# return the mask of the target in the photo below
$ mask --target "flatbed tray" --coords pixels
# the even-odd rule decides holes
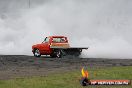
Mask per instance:
[[[88,49],[90,47],[69,47],[57,46],[50,46],[50,48],[55,49]]]

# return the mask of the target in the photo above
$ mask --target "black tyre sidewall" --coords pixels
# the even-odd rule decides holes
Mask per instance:
[[[56,53],[56,57],[59,58],[61,58],[62,57],[61,53],[62,54],[60,50],[59,49]]]
[[[40,57],[41,55],[42,54],[37,55],[35,54],[37,50],[39,51],[40,54],[40,52],[39,49],[36,49],[34,51],[34,56],[36,57]]]

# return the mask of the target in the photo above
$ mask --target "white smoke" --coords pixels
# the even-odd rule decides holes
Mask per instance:
[[[70,41],[71,46],[77,46],[81,47],[82,46],[89,47],[88,51],[84,51],[82,56],[88,57],[109,58],[132,58],[131,52],[132,52],[131,28],[132,16],[131,10],[132,6],[131,5],[132,1],[126,0],[100,0],[102,1],[96,0],[51,0],[47,1],[42,3],[44,4],[38,4],[32,3],[32,7],[28,8],[29,7],[21,8],[20,10],[20,6],[17,10],[10,11],[9,15],[5,15],[3,20],[3,16],[1,17],[0,22],[0,53],[3,54],[17,54],[32,55],[31,48],[32,45],[37,43],[41,43],[43,41],[44,37],[52,35],[63,35],[68,37]]]

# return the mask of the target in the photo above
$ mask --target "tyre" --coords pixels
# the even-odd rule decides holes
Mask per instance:
[[[41,55],[39,49],[36,49],[34,52],[34,56],[36,57],[40,57]]]
[[[59,50],[56,52],[56,56],[57,58],[61,58],[62,56],[62,54],[60,50]]]

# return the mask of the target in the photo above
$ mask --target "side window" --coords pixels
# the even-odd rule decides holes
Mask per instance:
[[[46,37],[43,42],[44,43],[50,42],[49,41],[49,37]]]

